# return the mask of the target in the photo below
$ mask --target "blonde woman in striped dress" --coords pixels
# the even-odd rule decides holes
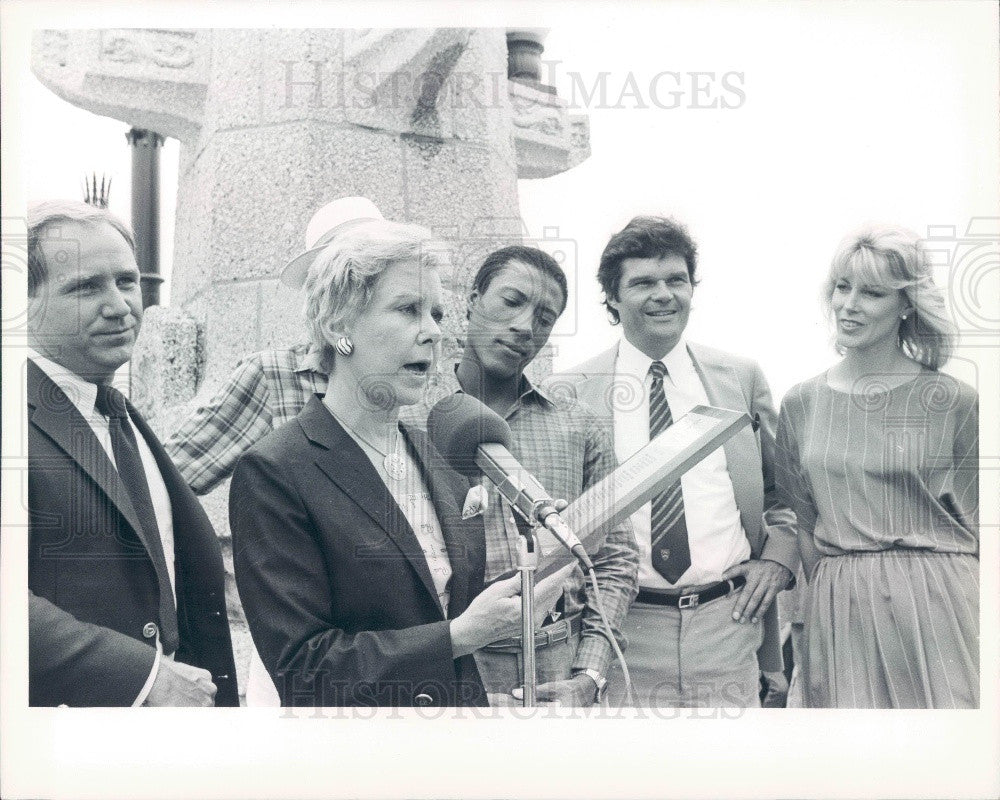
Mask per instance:
[[[787,503],[797,512],[800,548],[809,582],[806,599],[805,654],[802,675],[806,707],[879,708],[970,708],[979,704],[978,399],[974,389],[938,371],[952,353],[953,331],[918,235],[897,227],[869,227],[843,240],[834,258],[823,295],[836,327],[836,346],[843,359],[823,374],[793,387],[782,403],[777,434],[779,484]]]

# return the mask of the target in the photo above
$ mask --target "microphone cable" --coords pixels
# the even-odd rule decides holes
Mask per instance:
[[[594,569],[590,567],[588,574],[595,597],[596,607],[605,630],[604,634],[611,645],[622,671],[626,689],[625,704],[630,707],[634,706],[633,688],[628,667],[621,649],[614,636],[607,618]],[[606,695],[601,707],[609,707]]]
[[[597,610],[600,617],[603,629],[602,634],[609,642],[622,671],[626,692],[624,700],[628,707],[634,706],[634,694],[629,670],[623,653],[613,633],[607,617],[594,568],[588,557],[585,566],[578,552],[570,549],[566,543],[560,540],[560,544],[568,549],[575,558],[576,562],[589,579],[593,590]],[[540,521],[530,518],[517,506],[504,498],[514,512],[515,523],[521,535],[526,535],[529,530],[536,528],[547,529]],[[495,580],[499,580],[517,574],[516,570],[510,570],[508,574],[501,575]],[[607,694],[601,705],[608,708]]]

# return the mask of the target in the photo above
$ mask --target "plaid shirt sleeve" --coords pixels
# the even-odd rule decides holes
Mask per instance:
[[[623,650],[625,645],[621,629],[629,609],[638,592],[638,551],[630,521],[626,518],[607,531],[604,543],[592,559],[603,606],[612,631]],[[606,637],[589,577],[585,576],[583,589],[585,600],[582,635],[572,666],[573,670],[592,669],[606,676],[614,653]],[[584,474],[585,489],[598,482],[615,469],[617,465],[610,439],[605,430],[595,423],[588,426],[586,436]]]
[[[258,358],[250,358],[239,366],[219,392],[207,403],[201,406],[165,443],[165,449],[192,490],[199,495],[208,493],[231,475],[237,461],[242,454],[272,429],[272,417],[268,400],[269,391],[262,364]]]

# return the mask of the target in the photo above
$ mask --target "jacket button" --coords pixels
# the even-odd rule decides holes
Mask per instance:
[[[428,706],[433,704],[433,698],[429,694],[425,693],[421,693],[415,696],[415,704],[419,706]]]
[[[144,625],[142,633],[145,638],[152,638],[156,637],[159,632],[158,628],[156,624],[152,622],[149,622]]]

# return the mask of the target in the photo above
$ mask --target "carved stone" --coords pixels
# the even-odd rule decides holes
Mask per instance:
[[[101,30],[100,60],[119,63],[161,67],[171,69],[182,69],[192,66],[195,60],[194,43],[195,31],[189,31],[118,29],[120,30]]]
[[[514,135],[519,168],[518,173],[520,178],[545,178],[565,171],[581,163],[590,156],[589,118],[584,115],[570,114],[565,101],[547,91],[511,79],[509,89],[513,114]]]

